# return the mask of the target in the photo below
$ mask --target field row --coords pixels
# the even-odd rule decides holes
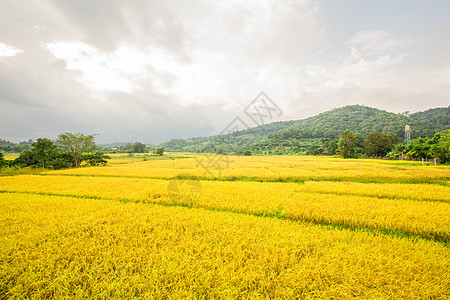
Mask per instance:
[[[236,298],[346,298],[450,298],[449,287],[450,282],[450,253],[447,246],[429,241],[404,239],[353,231],[333,229],[269,218],[260,218],[253,216],[193,209],[75,198],[3,193],[0,199],[0,297],[41,298],[161,298],[173,299],[206,297],[223,299]],[[118,182],[112,182],[110,187],[114,189]]]
[[[229,180],[246,179],[273,181],[331,180],[342,181],[371,182],[423,183],[444,182],[450,181],[450,169],[446,167],[418,166],[414,164],[403,162],[382,162],[370,160],[347,160],[327,158],[301,157],[296,156],[284,157],[246,157],[197,155],[195,158],[152,161],[137,161],[126,164],[116,164],[104,167],[85,168],[55,171],[50,171],[46,174],[105,176],[132,177],[159,178],[172,178],[176,176],[186,176],[206,179],[213,178]]]
[[[338,185],[332,182],[308,182],[304,185],[289,183],[230,182],[189,180],[171,180],[89,177],[22,175],[24,176],[5,177],[0,180],[0,191],[21,192],[87,197],[194,207],[238,212],[249,214],[274,216],[294,220],[356,228],[365,228],[399,234],[413,235],[446,242],[450,242],[450,219],[449,187],[427,184],[415,185],[365,184],[350,183]],[[414,201],[394,196],[403,192],[402,187],[410,188],[407,195],[416,200],[433,200],[431,201]],[[350,191],[358,192],[367,196],[349,195]],[[396,199],[383,198],[382,195]]]

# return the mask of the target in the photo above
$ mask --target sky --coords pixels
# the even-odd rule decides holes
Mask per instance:
[[[97,143],[127,142],[160,143],[171,139],[220,134],[236,117],[245,120],[244,110],[263,92],[279,110],[270,121],[301,119],[335,108],[355,104],[365,105],[397,113],[408,111],[413,112],[450,105],[450,0],[419,1],[415,0],[272,0],[224,1],[80,0],[0,0],[0,137],[15,142],[42,137],[53,139],[63,132],[95,134]]]

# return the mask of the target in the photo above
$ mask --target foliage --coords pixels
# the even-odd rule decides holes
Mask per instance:
[[[135,142],[132,147],[132,152],[135,153],[146,153],[148,151],[147,146],[139,142]]]
[[[217,153],[219,145],[226,143],[232,153],[243,147],[247,147],[255,154],[304,154],[308,151],[320,152],[316,146],[322,147],[323,154],[330,155],[317,141],[324,138],[331,140],[339,139],[341,133],[347,130],[360,134],[363,138],[373,131],[384,132],[389,138],[392,145],[404,139],[404,129],[406,124],[412,126],[412,138],[432,136],[438,131],[450,128],[448,117],[450,113],[450,107],[434,109],[408,116],[401,114],[396,114],[369,107],[357,105],[352,105],[332,110],[307,119],[292,121],[276,122],[240,131],[229,135],[206,137],[199,137],[187,139],[174,139],[160,145],[171,151],[195,152],[200,153]],[[363,152],[363,143],[359,143],[357,152]]]
[[[41,167],[51,169],[62,169],[72,167],[74,166],[74,162],[73,157],[70,153],[53,150],[51,153],[46,153],[49,155],[45,157],[45,162],[42,161],[42,157],[39,152],[36,148],[32,148],[32,149],[24,151],[12,162],[12,165],[18,167]]]
[[[156,150],[156,155],[162,156],[164,153],[164,147],[158,147]]]
[[[23,151],[31,149],[31,144],[34,142],[30,139],[27,141],[22,141],[18,143],[14,143],[0,138],[0,151],[14,153],[19,153]]]
[[[366,155],[371,156],[384,157],[388,153],[391,148],[391,142],[389,138],[386,134],[378,132],[379,131],[372,131],[366,138],[364,144],[364,148]]]
[[[338,143],[338,147],[339,151],[344,158],[351,158],[355,157],[356,153],[357,143],[357,136],[354,132],[350,131],[346,131],[342,133],[341,132],[340,138]]]
[[[418,137],[420,138],[414,139],[412,140],[410,145],[407,147],[408,151],[406,155],[409,157],[416,158],[420,158],[427,159],[431,157],[431,146],[428,138],[424,138]]]
[[[449,163],[450,161],[450,130],[445,131],[447,132],[437,133],[435,135],[430,141],[431,146],[430,147],[430,151],[432,156],[439,159],[441,163]]]
[[[101,151],[96,151],[92,153],[87,153],[83,154],[82,159],[82,161],[91,166],[95,166],[104,165],[107,163],[107,159],[108,159],[112,158],[110,156],[105,154]]]
[[[430,109],[422,112],[415,113],[411,115],[411,118],[418,120],[421,120],[427,122],[431,122],[436,131],[443,131],[450,128],[450,106],[447,107],[437,108]]]
[[[57,170],[70,168],[75,166],[75,163],[73,157],[70,153],[58,151],[54,153],[54,155],[51,160],[47,166],[49,168]]]
[[[17,166],[23,167],[34,166],[39,166],[39,160],[35,152],[30,149],[31,150],[26,150],[20,153],[19,157],[14,160],[12,164],[12,165]]]
[[[440,163],[450,163],[450,130],[448,130],[443,132],[437,133],[431,138],[421,138],[413,139],[410,145],[400,144],[394,145],[392,151],[388,153],[388,157],[402,157],[402,155],[412,158],[425,159],[435,158],[439,160]]]
[[[92,152],[96,147],[94,140],[94,135],[86,135],[79,133],[64,133],[59,135],[56,144],[63,150],[72,154],[75,163],[75,167],[79,167],[82,159],[82,155],[87,152]]]
[[[0,168],[2,168],[8,165],[8,162],[5,160],[4,155],[1,151],[0,153]]]
[[[329,155],[331,156],[336,154],[339,146],[338,147],[339,140],[337,139],[332,140],[330,139],[325,138],[321,140],[323,152],[324,155]]]
[[[48,161],[53,157],[56,150],[56,146],[54,144],[50,139],[44,138],[38,138],[37,141],[32,144],[33,149],[31,150],[33,151],[35,155],[37,160],[39,161],[39,165],[44,168],[45,168]]]

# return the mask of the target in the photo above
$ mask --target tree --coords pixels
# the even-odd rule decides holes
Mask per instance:
[[[322,147],[318,145],[311,145],[307,150],[306,155],[323,155],[324,153],[324,151]]]
[[[423,138],[419,137],[419,138],[412,140],[410,145],[408,146],[408,150],[409,150],[406,155],[410,157],[417,158],[422,158],[427,159],[431,157],[431,146],[429,140],[429,138]]]
[[[12,165],[22,167],[36,166],[39,165],[39,162],[35,152],[31,150],[26,150],[22,152],[21,152],[18,158],[15,159],[12,163]]]
[[[399,137],[394,133],[391,132],[387,134],[387,136],[391,145],[391,147],[396,144],[400,143],[401,141]]]
[[[138,142],[134,143],[134,144],[132,148],[133,153],[145,153],[147,152],[147,148],[146,145],[143,144],[139,142]]]
[[[5,160],[4,155],[1,151],[0,153],[0,168],[2,168],[7,165],[7,161]]]
[[[345,158],[349,158],[354,157],[356,153],[357,141],[357,135],[353,132],[348,130],[341,133],[338,145],[341,155]]]
[[[75,165],[73,156],[68,152],[56,151],[53,156],[51,162],[50,160],[47,166],[49,167],[47,168],[56,169],[63,169],[72,167]]]
[[[331,140],[328,138],[322,138],[321,141],[323,151],[323,155],[331,155],[329,156],[335,155],[338,149],[338,144],[339,140],[337,139]]]
[[[82,159],[84,161],[88,164],[92,166],[104,165],[108,162],[107,161],[106,159],[110,159],[110,156],[105,154],[104,153],[100,151],[95,151],[97,152],[83,154]]]
[[[150,150],[154,156],[155,155],[157,154],[157,148],[153,147],[151,147]]]
[[[164,152],[164,147],[161,147],[156,149],[156,154],[162,156]]]
[[[388,157],[395,158],[404,157],[402,156],[406,153],[407,149],[406,145],[403,143],[399,143],[392,146],[392,150],[389,152],[387,154]]]
[[[38,138],[36,142],[32,143],[32,151],[34,152],[39,163],[43,168],[45,168],[47,164],[47,162],[51,160],[56,148],[56,147],[53,142],[49,139],[45,138]]]
[[[432,139],[430,139],[431,148],[430,151],[432,156],[439,159],[441,163],[445,163],[450,162],[450,130],[445,131],[447,132],[440,133],[436,133]]]
[[[232,152],[231,146],[228,144],[223,143],[221,144],[216,147],[216,151],[214,151],[218,154],[230,154],[228,153]]]
[[[64,133],[59,135],[56,144],[65,151],[71,153],[74,159],[75,167],[79,167],[81,162],[82,155],[87,152],[92,152],[96,147],[94,140],[94,135],[86,135],[79,133]]]
[[[391,147],[391,143],[388,136],[386,134],[378,132],[377,130],[376,130],[369,133],[364,142],[364,147],[365,153],[369,156],[386,156],[386,155],[389,151]]]

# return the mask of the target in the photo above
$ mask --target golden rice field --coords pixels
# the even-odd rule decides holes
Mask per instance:
[[[411,162],[292,156],[208,157],[204,155],[178,154],[156,159],[140,156],[129,157],[113,155],[108,166],[84,168],[0,177],[0,299],[85,298],[103,299],[118,298],[159,299],[233,299],[237,298],[266,299],[318,298],[347,299],[353,298],[388,299],[411,298],[450,299],[450,167],[424,166]]]

